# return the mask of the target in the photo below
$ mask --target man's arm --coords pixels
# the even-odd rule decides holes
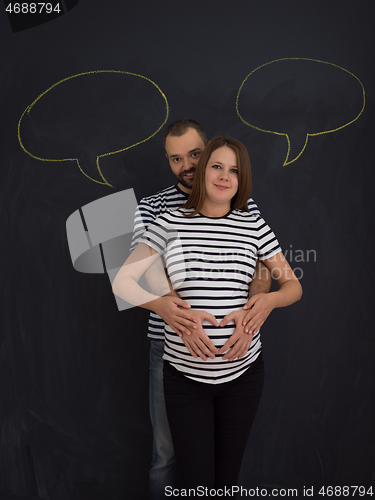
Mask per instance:
[[[243,320],[243,324],[246,333],[255,333],[264,323],[271,311],[261,303],[251,304],[250,300],[253,296],[270,292],[272,281],[272,276],[270,271],[258,258],[256,265],[252,282],[250,283],[249,290],[249,299],[243,309],[248,311]],[[258,325],[257,329],[255,331],[255,325]]]
[[[122,299],[132,304],[155,312],[175,331],[182,327],[181,338],[193,357],[200,357],[205,360],[209,357],[214,358],[218,350],[203,330],[202,324],[204,320],[210,321],[215,326],[219,326],[215,317],[207,312],[197,310],[186,312],[181,308],[190,308],[190,305],[177,296],[166,276],[160,256],[146,244],[140,243],[128,258],[117,274],[113,284],[113,292]],[[153,268],[149,275],[150,285],[150,293],[138,284],[139,279],[151,268]],[[188,321],[191,332],[187,335],[186,328],[182,325]]]
[[[267,293],[271,290],[272,278],[271,273],[267,267],[258,259],[255,268],[253,278],[250,284],[249,289],[249,298],[257,294],[262,293]]]
[[[164,270],[159,268],[159,261],[145,271],[144,275],[150,290],[155,294],[165,298],[152,305],[157,307],[157,311],[148,307],[148,308],[157,314],[181,337],[183,333],[190,334],[194,326],[196,319],[185,310],[191,307],[184,301],[180,299],[170,284],[170,290],[166,294],[165,287],[166,276]],[[140,239],[151,223],[156,219],[158,214],[153,205],[148,199],[142,199],[137,208],[134,217],[134,225],[132,241],[130,249],[131,252],[135,250]]]
[[[214,345],[205,332],[202,325],[204,320],[210,321],[215,326],[219,326],[215,317],[206,311],[196,310],[185,311],[184,308],[188,310],[191,306],[181,299],[173,288],[170,281],[165,274],[164,278],[168,280],[170,291],[158,300],[143,306],[152,310],[162,318],[164,322],[170,326],[182,339],[185,345],[193,357],[197,358],[198,356],[205,360],[209,357],[214,358],[218,350]],[[162,295],[165,290],[162,284],[164,281],[161,276],[164,270],[158,261],[146,271],[145,275],[148,285],[153,293],[157,295]]]
[[[191,314],[183,309],[190,309],[190,305],[181,299],[173,288],[164,268],[157,262],[147,270],[144,275],[151,291],[156,295],[164,296],[164,300],[159,301],[153,305],[153,311],[157,314],[181,337],[185,333],[190,335],[192,329],[196,329],[196,318]],[[167,280],[169,288],[168,293],[165,293],[164,284],[165,280]]]

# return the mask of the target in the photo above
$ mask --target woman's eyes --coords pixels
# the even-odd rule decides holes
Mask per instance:
[[[213,166],[212,164],[212,168],[219,169],[223,168],[219,165],[214,164]],[[234,168],[230,170],[232,172],[236,174],[238,174],[238,169]]]

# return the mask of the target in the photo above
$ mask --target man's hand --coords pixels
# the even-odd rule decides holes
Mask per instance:
[[[263,293],[252,296],[247,302],[243,308],[246,314],[245,315],[242,323],[245,328],[245,332],[249,334],[253,334],[259,330],[271,312],[274,308],[273,298],[273,294],[269,293]]]
[[[193,330],[197,328],[196,323],[197,321],[195,316],[184,310],[186,309],[190,309],[190,305],[180,298],[174,295],[167,295],[152,302],[152,310],[162,318],[180,337],[184,334],[190,335]]]
[[[243,323],[245,317],[248,313],[242,309],[242,310],[233,311],[224,317],[219,326],[224,326],[233,320],[236,326],[235,331],[219,351],[219,355],[223,353],[229,349],[229,350],[223,357],[223,359],[231,361],[235,359],[241,359],[247,352],[251,344],[253,337],[253,333],[246,333]]]
[[[219,324],[213,315],[202,310],[191,310],[190,312],[196,319],[196,329],[193,330],[190,335],[184,333],[181,337],[185,345],[193,357],[197,359],[198,355],[203,361],[207,360],[207,356],[214,359],[216,354],[219,352],[213,343],[204,331],[202,325],[204,320],[210,321],[215,326],[219,326]]]

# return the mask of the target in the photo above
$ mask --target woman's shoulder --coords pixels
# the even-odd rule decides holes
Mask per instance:
[[[179,209],[174,209],[168,210],[169,217],[174,218],[186,219],[186,216],[193,212],[195,210],[192,208],[177,208]]]
[[[186,216],[190,213],[192,213],[193,209],[177,208],[179,209],[167,209],[163,214],[159,215],[157,219],[156,220],[174,223],[174,222],[186,220]]]
[[[238,210],[240,209],[235,209],[233,210],[232,210],[231,214],[233,218],[236,218],[244,222],[244,223],[248,222],[250,223],[261,220],[262,218],[260,214],[258,213],[251,213],[246,211]]]
[[[231,218],[233,222],[237,227],[241,227],[244,230],[258,231],[262,229],[265,224],[265,222],[261,215],[256,213],[252,213],[236,209],[231,212]]]

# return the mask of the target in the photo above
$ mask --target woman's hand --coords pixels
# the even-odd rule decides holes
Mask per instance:
[[[219,351],[207,335],[204,330],[202,325],[204,320],[209,321],[215,326],[219,326],[219,324],[213,315],[203,310],[191,310],[190,312],[196,319],[196,327],[189,335],[184,333],[181,337],[190,354],[195,358],[200,357],[203,361],[207,360],[207,356],[213,359]]]
[[[251,344],[254,334],[245,332],[244,323],[245,318],[248,313],[242,309],[242,310],[233,311],[224,317],[219,326],[224,326],[233,320],[236,326],[235,331],[219,351],[219,355],[223,353],[229,349],[229,350],[223,357],[224,360],[228,359],[229,361],[233,361],[235,359],[241,359],[247,352]]]

